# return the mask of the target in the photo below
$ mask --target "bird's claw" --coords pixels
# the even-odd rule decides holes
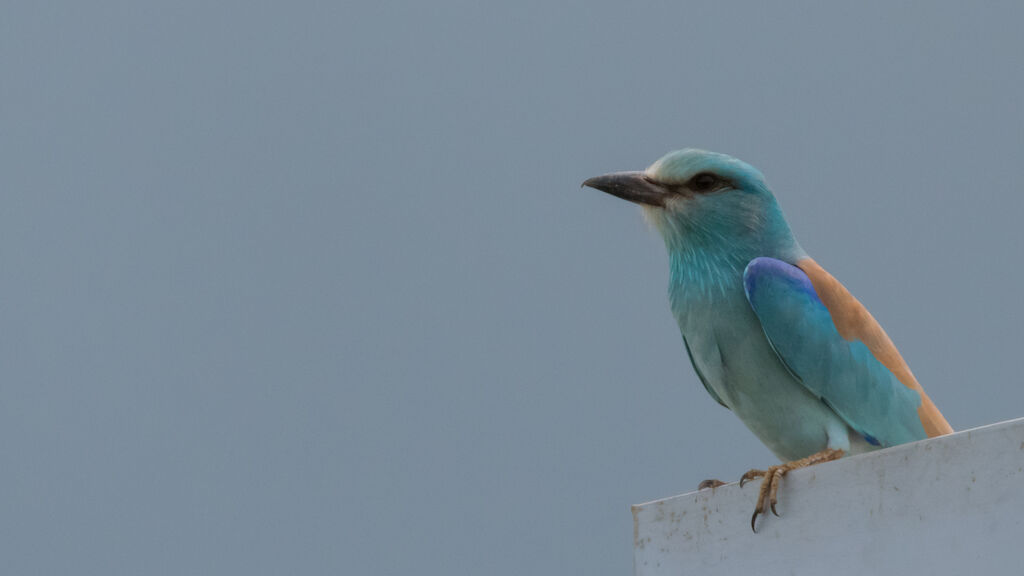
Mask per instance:
[[[717,479],[706,479],[699,484],[697,489],[701,490],[709,488],[714,489],[721,486],[725,485],[726,483]]]
[[[754,511],[751,520],[751,528],[756,534],[756,520],[759,515],[767,514],[769,508],[775,516],[779,516],[776,509],[776,493],[779,482],[788,470],[787,465],[770,466],[767,470],[752,470],[744,474],[743,478],[749,481],[755,478],[763,477]]]
[[[743,487],[745,483],[757,478],[764,476],[768,473],[762,470],[756,469],[752,469],[745,473],[740,479],[739,483],[741,488]]]
[[[838,459],[844,454],[844,450],[834,449],[827,449],[803,459],[770,467],[766,470],[753,469],[745,473],[741,478],[740,483],[741,487],[746,482],[763,476],[754,512],[751,518],[751,528],[756,534],[756,520],[759,515],[765,514],[770,510],[775,516],[780,517],[776,508],[778,491],[782,479],[789,471],[820,463]]]

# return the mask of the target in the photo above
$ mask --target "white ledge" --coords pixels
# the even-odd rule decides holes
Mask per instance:
[[[704,574],[826,574],[830,576],[876,574],[1024,574],[1024,418],[813,466],[787,474],[778,493],[778,516],[759,516],[756,533],[751,532],[750,521],[760,481],[756,480],[741,489],[737,483],[634,506],[634,571],[637,576]]]

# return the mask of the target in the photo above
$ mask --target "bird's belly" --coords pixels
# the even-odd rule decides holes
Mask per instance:
[[[691,349],[695,365],[715,392],[758,438],[783,461],[795,460],[828,448],[850,449],[849,428],[835,413],[794,378],[777,357],[755,319],[752,324],[745,318],[738,322],[722,323],[709,319],[707,323],[688,331],[684,329],[684,335]]]

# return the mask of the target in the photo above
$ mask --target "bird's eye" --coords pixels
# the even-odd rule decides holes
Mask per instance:
[[[713,174],[704,172],[706,173],[701,173],[693,177],[691,181],[691,187],[694,191],[701,192],[706,192],[712,190],[717,186],[719,179]]]

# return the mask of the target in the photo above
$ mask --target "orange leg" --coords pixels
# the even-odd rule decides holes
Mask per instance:
[[[827,449],[802,459],[771,467],[766,470],[753,469],[745,473],[740,480],[741,487],[747,482],[756,478],[764,477],[760,487],[757,502],[751,521],[751,528],[756,532],[755,524],[758,515],[766,514],[769,508],[775,516],[779,516],[776,510],[777,498],[777,492],[782,479],[789,471],[825,462],[836,460],[843,456],[844,451],[840,449]]]

